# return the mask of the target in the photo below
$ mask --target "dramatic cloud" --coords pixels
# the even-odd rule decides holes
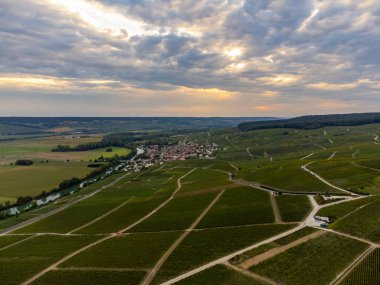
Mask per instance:
[[[82,115],[153,116],[161,115],[176,116],[243,116],[271,115],[286,116],[310,113],[328,113],[378,110],[380,106],[380,52],[380,2],[375,0],[358,1],[352,0],[304,0],[259,0],[255,1],[231,0],[224,1],[214,0],[32,0],[14,1],[0,0],[0,115]]]

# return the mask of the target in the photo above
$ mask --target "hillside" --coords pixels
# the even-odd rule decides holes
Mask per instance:
[[[320,115],[313,115],[297,117],[295,118],[267,121],[245,122],[238,125],[238,128],[242,131],[246,131],[262,129],[287,128],[302,129],[316,129],[328,126],[354,126],[377,123],[380,123],[380,113],[354,113],[352,114],[342,114]]]

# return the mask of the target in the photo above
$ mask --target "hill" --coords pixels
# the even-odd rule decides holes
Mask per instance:
[[[262,129],[287,128],[302,129],[306,130],[309,129],[316,129],[328,126],[354,126],[377,123],[380,123],[380,113],[354,113],[350,114],[342,114],[320,115],[312,115],[304,116],[288,119],[275,120],[267,121],[245,122],[238,125],[238,128],[242,131],[246,131]]]

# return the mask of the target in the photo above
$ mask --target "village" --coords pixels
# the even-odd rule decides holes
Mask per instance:
[[[146,145],[140,146],[137,150],[137,154],[135,158],[127,162],[125,167],[125,171],[129,171],[138,172],[151,166],[157,164],[162,164],[165,162],[179,160],[183,160],[191,158],[206,158],[211,159],[215,153],[219,150],[219,146],[216,143],[204,145],[190,142],[178,142],[177,144],[159,145],[156,144],[152,145]]]

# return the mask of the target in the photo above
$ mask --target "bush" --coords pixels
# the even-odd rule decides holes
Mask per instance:
[[[33,161],[29,160],[17,160],[15,163],[15,165],[26,166],[28,166],[33,165]]]

